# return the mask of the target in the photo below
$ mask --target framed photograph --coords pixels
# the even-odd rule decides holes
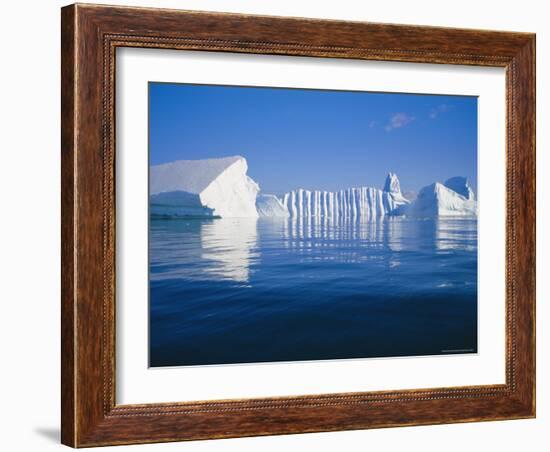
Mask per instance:
[[[62,8],[62,443],[78,447],[524,418],[535,417],[535,38],[534,34],[75,4]]]

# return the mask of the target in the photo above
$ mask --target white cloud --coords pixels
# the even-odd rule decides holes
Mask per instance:
[[[394,129],[401,128],[405,126],[414,121],[415,117],[411,116],[406,113],[395,113],[391,118],[389,122],[385,127],[385,130],[388,132]]]
[[[440,114],[445,113],[451,110],[454,106],[446,104],[441,104],[431,110],[429,116],[432,120],[433,119],[437,118]]]

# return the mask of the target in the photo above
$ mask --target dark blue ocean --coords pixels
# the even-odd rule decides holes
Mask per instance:
[[[441,219],[421,220],[398,217],[388,217],[372,221],[349,221],[273,219],[202,219],[176,220],[152,219],[150,224],[150,366],[169,366],[428,355],[477,353],[477,221],[473,219]]]

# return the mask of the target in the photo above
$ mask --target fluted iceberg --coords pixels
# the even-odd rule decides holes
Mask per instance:
[[[349,188],[337,191],[328,191],[297,189],[285,194],[282,200],[282,204],[291,217],[308,217],[343,218],[370,218],[388,215],[400,214],[402,210],[409,202],[401,193],[399,181],[395,174],[389,173],[386,180],[384,190],[377,189],[372,187],[359,187]]]

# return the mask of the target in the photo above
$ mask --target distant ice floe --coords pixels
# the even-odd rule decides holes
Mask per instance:
[[[477,216],[477,203],[473,192],[466,178],[458,176],[447,180],[444,184],[437,182],[423,188],[413,202],[409,201],[402,193],[398,176],[392,172],[387,175],[383,189],[365,186],[348,188],[336,191],[312,190],[300,188],[286,193],[280,197],[273,194],[261,193],[259,185],[247,175],[248,166],[245,158],[240,156],[199,160],[182,160],[150,167],[150,214],[164,217],[208,217],[285,218],[369,219],[390,216],[434,217],[445,216]]]

